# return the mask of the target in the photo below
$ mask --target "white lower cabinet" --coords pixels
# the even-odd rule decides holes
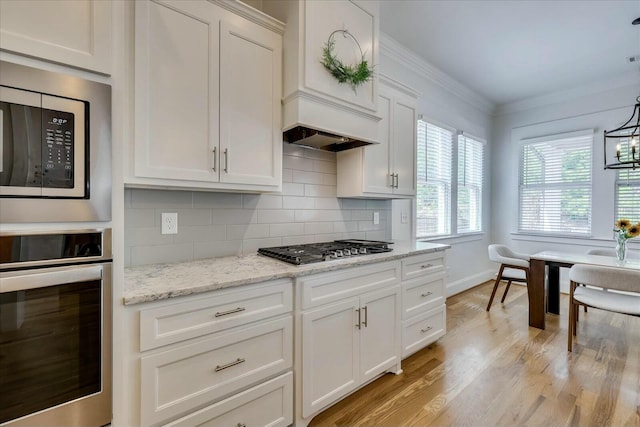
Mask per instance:
[[[292,422],[293,396],[292,392],[293,340],[292,296],[290,280],[279,280],[265,283],[212,292],[203,297],[179,299],[175,303],[157,304],[140,311],[140,423],[143,427],[165,425],[217,425],[286,426]]]
[[[400,276],[400,266],[398,261],[344,270],[345,274],[325,273],[307,277],[297,283],[305,286],[305,293],[323,295],[318,301],[334,299],[332,293],[319,291],[333,289],[336,295],[353,295],[335,302],[323,304],[306,300],[312,306],[300,313],[301,360],[302,378],[301,382],[302,416],[306,422],[313,416],[342,397],[386,371],[399,372],[400,354],[400,289],[398,285]],[[358,294],[357,289],[369,289],[371,285],[375,290]]]
[[[434,342],[446,333],[445,277],[444,252],[440,251],[408,257],[402,260],[402,334],[402,359]]]

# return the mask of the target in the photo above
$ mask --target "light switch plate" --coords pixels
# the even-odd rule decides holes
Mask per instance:
[[[162,234],[178,234],[178,222],[177,213],[162,213],[161,217],[162,225]]]
[[[402,212],[401,213],[401,223],[405,224],[408,223],[408,212],[404,211]]]
[[[373,223],[374,225],[378,225],[380,222],[380,216],[379,212],[374,212],[373,215]]]

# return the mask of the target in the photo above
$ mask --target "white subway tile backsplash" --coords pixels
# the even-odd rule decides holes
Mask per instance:
[[[131,192],[131,204],[132,208],[157,208],[186,207],[193,207],[193,192],[187,192],[164,190],[153,190],[153,191],[138,189],[133,189]]]
[[[301,235],[305,234],[304,229],[305,224],[297,223],[284,223],[280,224],[270,224],[270,237],[281,237]]]
[[[313,209],[315,206],[315,198],[299,196],[283,196],[283,209]]]
[[[212,224],[245,224],[257,222],[257,210],[241,209],[212,209]]]
[[[314,198],[315,202],[315,208],[324,210],[325,209],[331,209],[335,210],[341,208],[339,199],[335,198]]]
[[[272,195],[266,194],[260,195],[246,194],[242,196],[243,201],[242,202],[243,208],[248,209],[280,209],[283,207],[281,195]]]
[[[242,194],[225,193],[203,192],[193,192],[193,206],[197,208],[242,208]]]
[[[304,196],[305,194],[305,186],[304,184],[296,183],[287,183],[283,182],[283,192],[282,190],[283,195],[298,196]]]
[[[309,222],[304,224],[304,234],[324,234],[333,233],[333,222]]]
[[[131,249],[131,265],[141,265],[163,263],[172,263],[193,260],[194,254],[194,243],[185,243],[183,244],[176,244],[156,246],[133,246]]]
[[[325,197],[336,197],[336,186],[326,185],[304,184],[304,196]]]
[[[155,210],[152,208],[147,208],[143,209],[125,209],[125,229],[141,227],[153,227],[155,224]]]
[[[290,223],[295,221],[294,210],[280,209],[282,210],[258,210],[258,223]]]
[[[193,259],[201,259],[219,257],[237,255],[241,255],[242,251],[242,240],[230,240],[228,241],[194,243],[193,248],[194,252]]]
[[[194,226],[182,226],[179,222],[178,230],[178,234],[174,235],[173,234],[175,243],[201,242],[224,241],[228,239],[226,235],[226,225]]]
[[[269,237],[269,224],[243,224],[241,225],[227,225],[227,239],[232,240],[238,240],[253,239],[264,238]]]
[[[177,262],[205,258],[256,253],[257,248],[328,241],[339,239],[366,239],[385,240],[390,239],[391,202],[387,200],[337,199],[336,194],[336,154],[284,143],[282,194],[253,194],[125,189],[125,265],[130,266],[163,262]],[[178,235],[164,235],[160,233],[161,212],[178,212]],[[373,211],[380,212],[380,224],[373,225]]]

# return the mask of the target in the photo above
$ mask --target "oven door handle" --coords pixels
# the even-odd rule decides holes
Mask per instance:
[[[74,266],[58,267],[24,271],[4,272],[0,273],[0,293],[33,289],[62,284],[74,283],[86,281],[101,280],[103,276],[103,265],[86,265],[82,266]]]

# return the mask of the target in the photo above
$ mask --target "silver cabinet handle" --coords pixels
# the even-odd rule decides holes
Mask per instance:
[[[428,293],[424,294],[425,293],[421,294],[421,297],[427,297],[432,295],[432,292],[428,291],[430,292],[426,292]]]
[[[213,150],[213,164],[212,169],[215,173],[216,170],[217,156],[217,147],[214,147]]]
[[[391,181],[390,187],[393,188],[394,188],[395,180],[395,174],[392,173],[391,175],[390,173]]]
[[[215,317],[220,317],[236,313],[241,312],[246,310],[246,308],[242,307],[238,307],[238,308],[222,312],[216,312],[214,316]]]
[[[358,314],[358,323],[354,326],[357,327],[359,329],[361,329],[361,311],[359,308],[355,310]]]
[[[419,268],[423,269],[428,268],[434,266],[431,264],[427,264],[425,265],[421,265],[421,267]]]
[[[237,426],[235,427],[246,427],[246,424],[242,423],[237,423]]]
[[[433,328],[430,326],[429,326],[425,329],[421,329],[421,333],[425,333],[431,331]]]
[[[223,365],[218,365],[216,366],[214,371],[217,372],[218,372],[231,367],[245,362],[246,360],[247,359],[238,358],[234,361]]]
[[[395,175],[396,180],[395,181],[395,188],[399,188],[399,175],[397,172]]]
[[[364,313],[364,319],[363,324],[366,328],[367,327],[368,317],[368,307],[366,306],[363,307]]]
[[[226,148],[225,148],[224,153],[225,159],[225,163],[224,172],[227,173],[228,173],[228,157],[229,157],[228,153],[228,149]]]

